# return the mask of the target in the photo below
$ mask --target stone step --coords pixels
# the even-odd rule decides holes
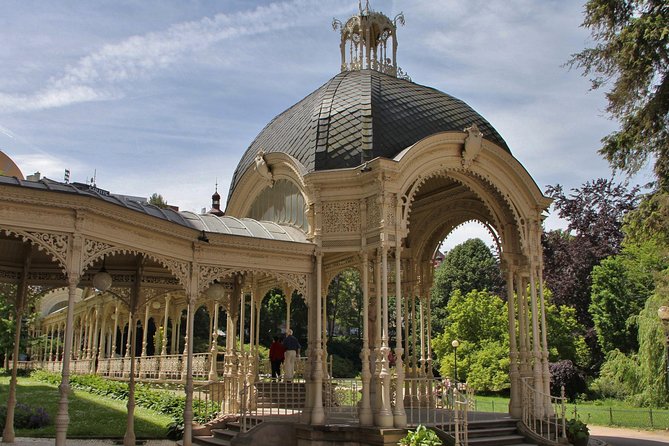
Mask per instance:
[[[483,437],[469,438],[468,441],[469,445],[476,446],[501,446],[522,444],[525,440],[523,436],[516,434],[511,435],[504,435]]]
[[[230,441],[223,439],[217,438],[213,436],[193,436],[193,443],[197,445],[206,446],[230,446]],[[181,446],[184,443],[181,441],[177,443]]]
[[[230,441],[233,438],[238,434],[239,434],[239,429],[235,430],[227,428],[225,429],[212,429],[212,432],[211,430],[213,436],[219,439],[226,440]]]
[[[511,426],[498,427],[484,428],[478,428],[472,429],[471,427],[468,431],[468,436],[470,439],[480,437],[493,436],[510,435],[516,433],[517,430],[515,425]]]

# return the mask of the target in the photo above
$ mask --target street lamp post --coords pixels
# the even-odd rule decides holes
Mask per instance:
[[[666,379],[667,391],[669,394],[669,306],[661,306],[658,310],[658,315],[663,325],[664,332],[665,338],[666,364]]]
[[[458,340],[456,339],[454,340],[453,340],[451,344],[454,349],[454,377],[456,382],[458,381],[457,366],[457,348],[458,348],[460,344]]]

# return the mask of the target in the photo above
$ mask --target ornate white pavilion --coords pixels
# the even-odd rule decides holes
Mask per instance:
[[[261,386],[266,381],[257,353],[264,297],[269,290],[281,289],[287,300],[286,329],[299,326],[307,337],[298,380],[273,390],[289,394],[304,393],[302,402],[286,407],[277,402],[273,416],[287,415],[280,439],[267,433],[280,424],[265,423],[264,444],[353,444],[391,444],[403,430],[440,404],[435,394],[431,346],[430,295],[434,256],[441,241],[457,226],[470,221],[481,222],[495,239],[506,281],[509,311],[511,400],[508,413],[535,436],[539,420],[553,420],[549,388],[547,336],[542,291],[541,216],[550,203],[492,125],[463,101],[410,80],[397,65],[397,25],[405,23],[402,14],[392,19],[365,6],[346,22],[333,22],[341,34],[341,72],[271,121],[249,146],[234,173],[224,214],[216,192],[210,212],[201,214],[164,209],[92,186],[17,175],[0,176],[0,281],[17,285],[16,305],[20,315],[26,312],[28,288],[41,287],[40,318],[29,330],[48,339],[38,350],[13,353],[15,371],[22,352],[30,355],[27,364],[61,373],[60,404],[56,420],[56,446],[67,444],[69,374],[92,373],[131,381],[126,444],[135,444],[132,391],[136,381],[180,383],[186,395],[184,446],[198,441],[192,430],[193,402],[205,386],[224,414],[261,416]],[[338,273],[351,268],[359,270],[363,295],[362,372],[345,422],[341,421],[344,403],[333,404],[324,322],[328,284]],[[194,314],[203,306],[209,314],[209,352],[193,353]],[[293,295],[308,307],[307,320],[295,320],[290,311]],[[13,429],[10,422],[3,432],[3,442],[13,442]],[[9,408],[15,404],[14,390],[10,392]],[[345,423],[353,434],[341,434]],[[218,353],[224,336],[224,355]]]

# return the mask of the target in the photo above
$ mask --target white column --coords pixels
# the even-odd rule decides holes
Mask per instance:
[[[316,289],[315,310],[316,330],[314,368],[313,376],[314,386],[314,398],[311,416],[311,425],[322,425],[325,421],[325,415],[323,407],[322,382],[323,380],[323,369],[322,330],[322,308],[323,304],[322,281],[322,252],[316,252]]]
[[[363,312],[362,316],[363,322],[363,345],[361,353],[362,367],[362,395],[358,413],[359,417],[359,421],[362,426],[369,426],[373,424],[373,416],[371,408],[370,395],[371,376],[369,360],[370,360],[369,339],[369,267],[368,254],[366,250],[362,251],[361,273],[362,288],[363,298]]]
[[[197,296],[197,275],[193,272],[197,269],[194,266],[192,269],[190,290],[188,290],[187,296],[188,302],[186,344],[186,383],[185,388],[186,398],[184,412],[184,427],[183,446],[192,446],[193,397],[193,341],[192,343],[194,328],[195,300]]]
[[[518,365],[518,352],[516,340],[517,335],[516,328],[516,323],[514,279],[515,276],[511,261],[508,261],[507,268],[507,296],[508,318],[509,341],[510,347],[510,380],[511,388],[510,393],[509,412],[512,417],[519,418],[522,416],[522,411],[520,387],[520,379]]]
[[[135,389],[135,361],[136,329],[137,321],[135,318],[134,308],[129,310],[128,323],[128,339],[127,352],[126,356],[129,357],[130,363],[129,381],[128,385],[129,387],[127,407],[126,428],[124,439],[124,446],[134,446],[136,443],[136,437],[134,429],[134,417],[135,401],[134,397]],[[137,295],[136,297],[131,297],[132,300],[137,299]],[[135,280],[139,283],[139,277]]]
[[[91,359],[92,359],[90,372],[95,374],[96,370],[96,364],[99,359],[99,327],[101,307],[99,304],[95,306],[95,316],[93,334],[92,338]]]
[[[389,366],[388,355],[390,351],[389,345],[388,306],[388,274],[387,247],[382,245],[381,252],[382,270],[381,268],[382,278],[382,319],[381,356],[381,370],[380,375],[382,390],[382,404],[378,416],[378,423],[379,427],[393,427],[393,415],[391,410],[390,391],[390,386],[391,376]]]
[[[110,357],[113,359],[116,353],[117,343],[117,336],[119,320],[119,311],[120,313],[119,303],[117,302],[115,306],[114,326],[112,334],[111,352]]]
[[[537,270],[537,274],[539,286],[539,294],[541,318],[541,331],[542,353],[542,359],[543,391],[547,396],[544,402],[545,409],[545,414],[548,416],[554,416],[555,414],[549,396],[551,392],[550,385],[550,374],[548,360],[549,356],[547,342],[547,330],[546,313],[543,288],[542,270],[542,266],[539,266]]]
[[[210,369],[208,377],[210,381],[215,381],[218,379],[217,372],[217,360],[218,348],[217,346],[218,330],[219,301],[214,301],[213,318],[213,323],[211,336],[210,361]]]
[[[395,405],[393,413],[394,425],[397,428],[404,428],[407,424],[407,417],[404,408],[404,383],[405,373],[403,359],[404,350],[402,346],[402,299],[401,276],[401,249],[399,245],[400,240],[396,239],[397,245],[395,251],[395,264],[396,324],[396,344],[395,348],[396,364],[396,388]]]
[[[62,376],[61,383],[59,387],[60,396],[57,413],[55,420],[55,427],[56,435],[55,442],[56,446],[65,446],[67,430],[69,424],[68,403],[70,388],[69,380],[70,372],[70,359],[72,350],[75,300],[77,287],[79,280],[79,274],[68,267],[68,305],[66,318],[65,335],[65,340],[63,349]]]
[[[544,409],[543,401],[539,396],[543,391],[542,359],[540,349],[541,338],[539,333],[537,296],[536,283],[536,278],[534,264],[530,268],[530,293],[531,303],[532,345],[533,369],[533,386],[536,393],[535,404],[535,415],[539,417],[543,417]]]
[[[141,357],[147,357],[148,339],[148,328],[149,316],[150,306],[148,301],[145,305],[145,315],[143,324],[142,349],[141,353]]]
[[[291,311],[292,297],[292,293],[290,294],[286,294],[285,296],[286,308],[286,333],[290,328],[291,330]]]

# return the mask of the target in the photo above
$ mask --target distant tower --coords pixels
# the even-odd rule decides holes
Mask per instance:
[[[367,0],[364,8],[359,0],[359,14],[353,16],[344,24],[335,18],[332,25],[334,30],[341,29],[341,71],[352,71],[366,69],[376,70],[392,76],[403,78],[407,77],[397,65],[396,61],[397,47],[397,39],[396,32],[398,23],[404,25],[404,17],[401,12],[392,20],[385,15],[370,9],[368,0]]]
[[[218,216],[224,216],[224,212],[220,210],[220,198],[221,198],[217,191],[217,183],[216,181],[215,192],[212,196],[212,207],[208,213],[211,214]]]

